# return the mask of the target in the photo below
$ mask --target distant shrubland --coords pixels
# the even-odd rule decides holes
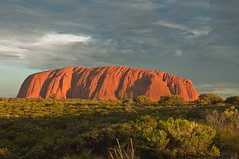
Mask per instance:
[[[211,158],[215,157],[234,158],[239,154],[239,105],[238,100],[239,96],[228,97],[225,101],[219,96],[212,94],[202,94],[197,101],[186,102],[179,96],[170,95],[162,96],[160,101],[156,102],[151,101],[147,96],[141,96],[135,97],[135,99],[132,94],[125,96],[124,100],[82,99],[58,99],[54,98],[46,99],[38,98],[34,99],[16,98],[10,98],[4,97],[0,98],[0,158],[7,159],[56,159],[60,158],[65,159],[101,159],[106,158],[119,159],[136,159],[140,158],[144,159],[176,158]]]

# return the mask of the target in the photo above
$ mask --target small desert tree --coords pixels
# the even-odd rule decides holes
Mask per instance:
[[[146,105],[150,105],[152,102],[149,97],[143,95],[139,95],[141,96],[137,96],[135,99],[135,102],[139,105],[141,106]]]
[[[207,105],[214,104],[212,105],[216,104],[225,102],[224,101],[223,98],[217,95],[210,93],[208,94],[202,94],[198,97],[200,98],[195,102],[198,104],[203,105]]]
[[[239,96],[230,96],[232,97],[227,97],[225,101],[226,104],[230,104],[239,105]]]
[[[185,104],[185,101],[183,97],[176,95],[164,95],[166,96],[161,96],[160,99],[159,104],[168,105],[180,105]]]

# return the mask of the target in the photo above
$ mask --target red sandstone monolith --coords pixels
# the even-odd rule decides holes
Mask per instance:
[[[50,98],[54,92],[57,98],[64,98],[101,99],[122,99],[125,92],[128,93],[132,91],[134,96],[143,95],[147,96],[154,101],[158,101],[162,95],[169,95],[169,94],[182,96],[186,101],[190,101],[198,99],[199,94],[198,93],[189,79],[185,79],[163,72],[118,66],[107,66],[103,67],[94,68],[78,67],[74,67],[52,70],[44,72],[37,73],[29,76],[23,83],[17,96],[19,98]]]

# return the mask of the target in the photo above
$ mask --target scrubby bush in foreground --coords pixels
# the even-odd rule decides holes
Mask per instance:
[[[227,109],[223,112],[219,112],[216,110],[215,110],[211,112],[206,114],[206,118],[207,124],[217,129],[217,130],[224,131],[228,131],[228,129],[232,129],[232,131],[236,131],[239,132],[239,113],[238,109],[235,109],[235,107],[231,107],[230,109]]]
[[[213,111],[206,114],[206,118],[207,124],[215,128],[220,134],[220,140],[222,140],[220,144],[220,146],[228,149],[227,151],[231,152],[231,154],[239,153],[239,113],[238,109],[235,109],[235,107],[231,107],[230,109],[226,109],[224,112],[220,112],[216,110]],[[230,147],[230,149],[227,148]]]
[[[187,158],[206,157],[219,156],[220,153],[218,148],[212,143],[216,135],[216,130],[212,127],[181,119],[176,119],[170,118],[166,121],[160,120],[157,118],[153,118],[149,116],[145,116],[135,122],[127,123],[122,125],[121,133],[125,135],[125,137],[132,137],[137,150],[141,158]]]
[[[116,139],[117,143],[118,148],[117,146],[117,148],[113,148],[112,150],[109,150],[109,154],[111,159],[138,159],[140,158],[135,155],[135,151],[133,146],[133,142],[131,138],[130,141],[130,148],[129,146],[127,150],[122,149],[120,144],[118,140],[119,139]]]

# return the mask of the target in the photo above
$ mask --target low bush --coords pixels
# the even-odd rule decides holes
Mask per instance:
[[[135,101],[137,105],[142,106],[151,105],[152,103],[152,102],[149,97],[142,95],[138,96],[133,100]]]
[[[215,128],[220,131],[228,131],[228,129],[231,129],[233,131],[239,132],[239,114],[238,109],[235,109],[235,107],[231,107],[230,109],[226,109],[224,112],[220,112],[216,110],[209,112],[206,114],[206,118],[207,124]]]
[[[232,97],[227,97],[225,101],[226,104],[239,105],[239,96],[230,96]]]
[[[185,104],[185,101],[183,97],[176,95],[164,95],[166,96],[162,96],[160,97],[160,101],[157,103],[164,105],[180,105]]]
[[[224,102],[223,98],[214,94],[210,93],[208,94],[201,94],[200,93],[199,98],[196,102],[197,104],[202,105],[213,105],[217,104],[222,103]]]
[[[216,130],[212,127],[181,119],[177,119],[169,118],[167,121],[159,120],[159,118],[153,118],[149,116],[145,116],[134,122],[123,124],[121,130],[121,134],[125,134],[125,138],[133,138],[134,143],[137,153],[139,153],[141,158],[191,158],[219,156],[220,153],[218,148],[212,143],[216,135]]]
[[[235,109],[235,107],[231,107],[230,109],[226,109],[224,112],[220,112],[216,110],[207,113],[206,118],[207,124],[215,128],[220,134],[220,140],[222,140],[220,144],[221,147],[225,149],[225,148],[229,150],[226,150],[231,152],[231,154],[239,153],[239,113],[238,109]],[[230,149],[227,148],[230,147]]]

